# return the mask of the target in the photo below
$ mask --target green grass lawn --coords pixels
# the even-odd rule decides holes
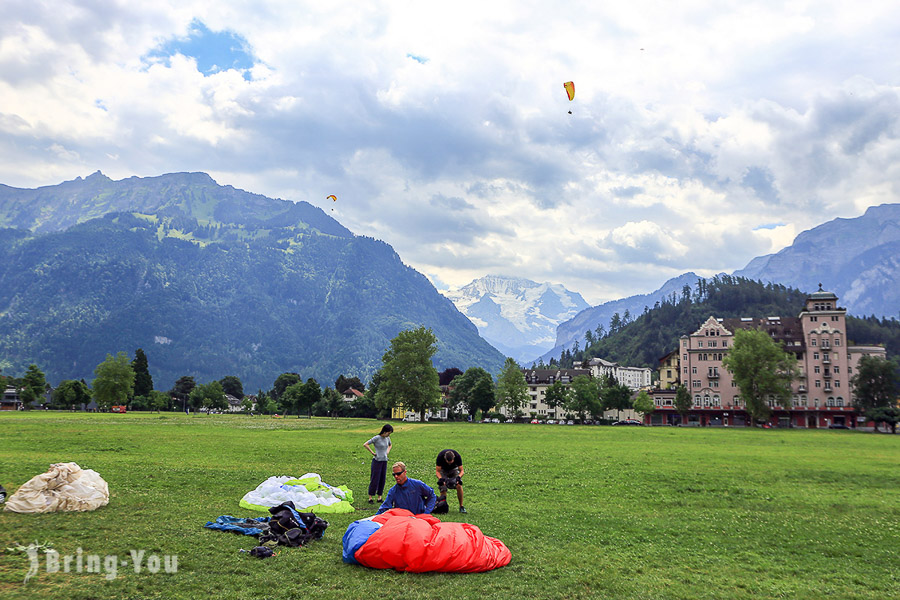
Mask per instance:
[[[464,460],[468,516],[452,512],[441,520],[467,521],[508,544],[513,557],[509,566],[485,574],[407,574],[346,565],[341,561],[341,537],[350,521],[373,514],[366,503],[369,458],[362,444],[381,429],[376,421],[163,414],[93,415],[39,412],[0,414],[0,481],[10,493],[54,462],[74,462],[97,471],[110,485],[110,504],[94,512],[29,515],[0,512],[0,597],[7,598],[349,598],[714,598],[900,599],[900,437],[843,431],[606,427],[492,424],[394,424],[392,460],[405,460],[412,476],[434,484],[434,458],[446,446],[459,450]],[[328,484],[350,486],[360,510],[351,515],[324,515],[330,525],[323,539],[303,548],[282,548],[276,557],[260,561],[238,551],[253,547],[254,538],[207,530],[202,525],[220,515],[263,516],[238,507],[240,497],[271,475],[300,475],[317,471]],[[40,572],[23,585],[29,562],[23,554],[6,551],[8,545],[50,542],[60,555],[93,554],[129,559],[132,550],[158,556],[177,555],[177,573],[135,573],[130,562],[109,579],[102,573],[47,573],[42,559]]]

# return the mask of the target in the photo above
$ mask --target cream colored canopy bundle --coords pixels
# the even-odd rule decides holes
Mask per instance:
[[[109,500],[108,485],[97,472],[89,469],[81,469],[75,462],[52,464],[47,472],[34,477],[20,487],[6,502],[5,510],[21,513],[39,513],[59,511],[90,511],[106,505]]]

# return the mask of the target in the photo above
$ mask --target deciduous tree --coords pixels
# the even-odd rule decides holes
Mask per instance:
[[[237,376],[229,375],[224,377],[219,381],[225,394],[228,394],[240,400],[244,397],[242,382]]]
[[[419,328],[401,331],[390,343],[390,348],[383,354],[380,383],[376,396],[376,404],[382,410],[388,410],[399,405],[418,413],[424,423],[426,410],[440,408],[441,402],[438,374],[432,363],[432,358],[436,351],[436,339],[431,329]]]
[[[779,405],[789,407],[791,403],[791,384],[798,374],[795,355],[786,352],[764,331],[756,329],[750,330],[738,329],[735,334],[732,347],[723,359],[723,365],[732,373],[734,381],[740,390],[740,396],[748,413],[756,422],[765,421],[771,414],[771,409],[767,402],[770,396],[777,400]]]
[[[55,389],[52,396],[53,404],[59,407],[73,409],[77,406],[89,403],[91,398],[91,393],[87,386],[82,381],[76,380],[63,380]]]
[[[880,357],[872,356],[861,356],[856,373],[851,379],[856,405],[862,412],[881,407],[891,407],[896,404],[898,392],[897,365],[893,362]]]
[[[118,352],[115,357],[107,353],[106,359],[95,368],[95,378],[92,383],[93,395],[99,408],[106,409],[114,405],[125,405],[133,395],[135,376],[133,368],[125,352]]]
[[[578,414],[579,418],[584,419],[588,413],[592,415],[601,412],[600,388],[597,381],[585,375],[578,375],[572,381],[568,396],[568,400],[565,407],[572,412]]]
[[[641,390],[632,403],[634,411],[640,414],[642,418],[651,413],[655,410],[655,405],[652,398],[650,396],[645,390]]]
[[[449,401],[453,411],[456,412],[458,406],[464,405],[464,410],[473,416],[480,410],[484,413],[491,410],[495,405],[494,383],[491,375],[481,367],[471,367],[463,374],[457,376],[451,381],[452,389]]]
[[[47,386],[44,373],[34,364],[30,364],[22,380],[22,386],[20,389],[20,397],[26,409],[31,408],[33,403],[37,402],[42,397],[46,390]]]
[[[681,424],[686,425],[688,421],[688,414],[693,404],[690,394],[684,385],[679,385],[676,391],[674,403],[674,408],[681,416]]]
[[[513,358],[507,357],[505,363],[497,377],[495,398],[498,406],[506,407],[508,412],[512,413],[517,418],[522,415],[522,410],[529,400],[527,385],[522,369]]]

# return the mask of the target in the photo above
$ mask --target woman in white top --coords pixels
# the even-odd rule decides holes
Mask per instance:
[[[378,502],[382,502],[382,498],[385,485],[388,456],[391,449],[391,443],[390,436],[393,431],[391,424],[385,424],[382,428],[380,433],[367,441],[363,445],[373,456],[371,465],[370,480],[368,491],[369,498],[368,503],[373,504],[373,495],[377,494],[377,498]]]

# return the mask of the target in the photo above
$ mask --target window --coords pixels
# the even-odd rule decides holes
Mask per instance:
[[[815,365],[814,368],[814,373],[819,374],[820,372],[820,367],[819,365]]]
[[[844,402],[842,397],[837,397],[836,399],[836,403],[835,405],[839,407],[843,407],[844,406]]]
[[[841,344],[841,342],[839,338],[835,338],[834,341],[834,345],[836,346],[840,346]]]
[[[699,395],[695,395],[694,398],[694,406],[701,406],[701,401],[702,403],[701,396]]]
[[[698,341],[698,346],[696,347],[701,348],[703,347],[703,343],[702,341]]]
[[[819,354],[818,352],[814,352],[813,355],[813,359],[815,360],[819,360]]]
[[[833,322],[837,322],[839,319],[839,317],[837,316],[832,316],[831,319]]]
[[[817,347],[817,340],[816,338],[812,338],[811,341],[811,346],[815,347],[816,345]]]
[[[710,341],[710,347],[717,347],[717,341]]]
[[[817,388],[821,388],[821,381],[819,380],[815,380],[815,387]]]
[[[813,322],[817,322],[817,318],[816,316],[812,316],[811,318],[810,316],[810,320]]]
[[[839,366],[834,366],[833,369],[834,374],[839,374]]]
[[[723,340],[722,343],[723,349],[725,346],[726,348],[728,344],[727,340]]]
[[[841,383],[840,380],[835,380],[834,382],[834,386],[835,388],[839,388],[841,387]]]
[[[696,366],[692,367],[692,374],[697,374],[698,371]]]
[[[695,388],[699,388],[701,387],[701,383],[700,380],[693,380],[693,387]]]
[[[713,397],[713,404],[715,407],[719,407],[720,405],[720,397],[717,395]]]
[[[683,355],[683,360],[686,361],[688,360],[688,355],[686,354]]]

